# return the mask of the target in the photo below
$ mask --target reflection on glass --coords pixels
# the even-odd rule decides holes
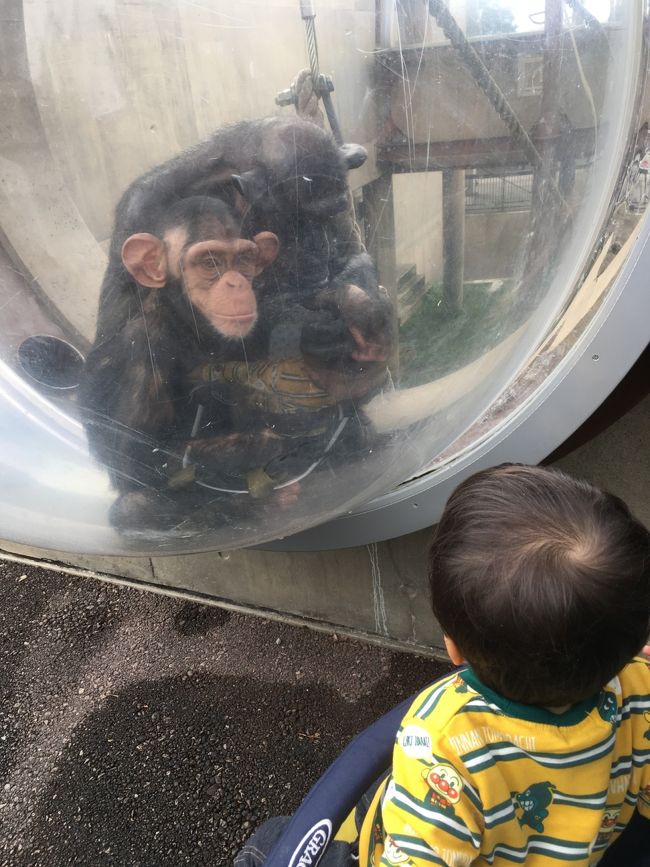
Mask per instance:
[[[26,3],[5,47],[12,136],[0,140],[3,245],[0,251],[0,358],[25,378],[25,394],[38,387],[44,402],[78,419],[90,453],[87,466],[104,468],[110,481],[103,518],[88,530],[103,550],[131,538],[134,549],[156,538],[169,546],[247,545],[316,524],[474,447],[523,404],[570,350],[601,302],[631,247],[648,199],[648,105],[644,79],[643,3],[480,0],[380,3],[376,9],[327,0],[313,3],[315,15],[302,19],[298,2],[182,4],[83,4]],[[67,356],[86,359],[83,376],[60,369]],[[87,522],[82,495],[71,509],[71,524]]]

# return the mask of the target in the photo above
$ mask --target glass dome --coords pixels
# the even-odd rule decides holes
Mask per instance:
[[[339,0],[184,3],[180,0],[15,2],[1,32],[4,123],[0,133],[0,325],[0,537],[52,549],[110,554],[193,551],[259,545],[321,524],[414,481],[429,483],[498,431],[547,385],[590,327],[634,246],[648,199],[648,109],[644,2],[489,0],[406,2]]]

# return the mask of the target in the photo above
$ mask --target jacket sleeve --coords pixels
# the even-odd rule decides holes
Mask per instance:
[[[636,810],[639,815],[650,822],[650,660],[638,656],[629,664],[621,675],[625,680],[624,710],[630,715],[633,734],[633,762],[639,773],[639,789]]]

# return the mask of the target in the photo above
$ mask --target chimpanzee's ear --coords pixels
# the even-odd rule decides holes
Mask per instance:
[[[345,163],[348,169],[354,169],[359,167],[364,164],[368,156],[367,150],[363,146],[356,144],[348,143],[340,146],[339,151],[343,157]]]
[[[167,278],[167,261],[164,244],[160,239],[150,233],[137,233],[129,237],[123,244],[121,254],[124,266],[139,284],[148,288],[161,288],[165,285]]]
[[[245,172],[240,175],[236,174],[232,174],[232,181],[238,191],[249,204],[253,204],[268,192],[268,188],[264,171],[260,168],[256,168]]]
[[[256,266],[255,277],[259,274],[276,259],[280,246],[278,237],[273,233],[269,231],[264,231],[258,234],[252,239],[258,248],[258,258]]]

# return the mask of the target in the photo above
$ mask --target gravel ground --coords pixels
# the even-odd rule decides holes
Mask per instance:
[[[430,660],[178,600],[0,561],[2,604],[0,614],[0,863],[3,867],[128,865],[132,867],[163,867],[179,865],[231,865],[234,853],[253,828],[269,816],[292,812],[310,786],[352,736],[385,711],[445,669]]]

